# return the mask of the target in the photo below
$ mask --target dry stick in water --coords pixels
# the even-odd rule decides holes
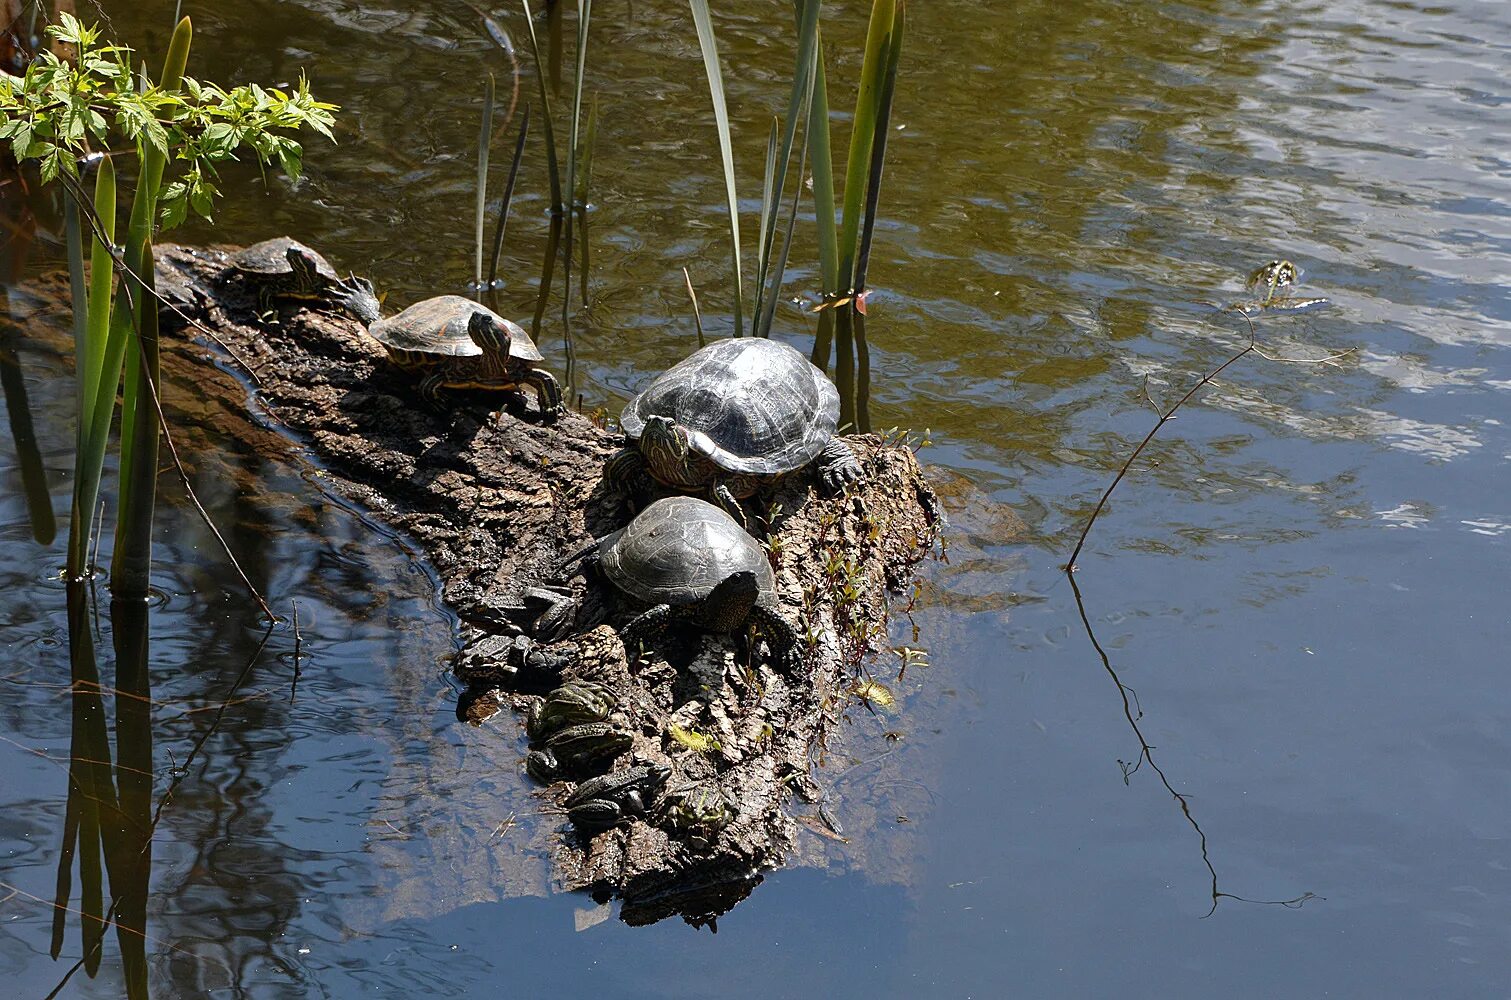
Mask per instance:
[[[1249,326],[1249,344],[1204,376],[1168,410],[1155,409],[1159,416],[1156,423],[1123,464],[1091,513],[1064,568],[1070,583],[1083,626],[1105,670],[1118,689],[1125,718],[1140,744],[1139,755],[1132,764],[1119,760],[1125,783],[1146,761],[1178,804],[1184,818],[1198,836],[1202,861],[1210,877],[1211,907],[1205,916],[1214,914],[1221,899],[1228,898],[1240,901],[1297,908],[1317,896],[1309,891],[1288,900],[1256,900],[1221,891],[1216,870],[1210,859],[1207,837],[1191,810],[1188,798],[1175,788],[1154,758],[1152,746],[1142,732],[1139,722],[1142,712],[1133,689],[1123,682],[1095,633],[1076,579],[1077,561],[1092,528],[1111,495],[1160,430],[1202,388],[1212,383],[1227,368],[1252,353],[1269,360],[1293,363],[1330,364],[1352,353],[1353,349],[1317,359],[1295,359],[1269,356],[1258,349],[1252,320],[1241,312]],[[1145,385],[1145,397],[1152,403]]]
[[[705,334],[701,322],[701,316],[697,296],[688,270],[685,266],[683,270],[686,286],[692,305],[697,333],[699,348],[706,346]]]
[[[298,683],[301,673],[301,651],[302,641],[297,600],[292,600],[292,623],[294,638],[293,661],[293,675],[290,696],[290,704],[294,701]]]

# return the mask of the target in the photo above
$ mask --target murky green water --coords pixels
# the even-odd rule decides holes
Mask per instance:
[[[206,428],[181,434],[201,491],[271,600],[303,609],[302,679],[291,703],[293,634],[281,631],[172,799],[154,842],[148,954],[156,996],[687,996],[1496,996],[1511,979],[1511,685],[1505,676],[1511,303],[1511,163],[1505,151],[1508,11],[1499,3],[1057,3],[914,5],[871,280],[872,421],[934,430],[930,450],[958,526],[916,619],[932,665],[908,671],[900,717],[854,724],[886,759],[830,764],[840,817],[883,817],[860,831],[865,864],[825,841],[832,867],[778,872],[707,934],[671,922],[640,930],[593,920],[590,900],[548,895],[511,872],[508,818],[535,823],[514,744],[454,722],[450,620],[406,548],[331,498],[297,458],[274,462],[226,432],[240,419],[177,385],[169,398]],[[465,3],[195,3],[195,71],[222,79],[290,80],[304,66],[322,96],[346,106],[339,147],[311,146],[307,181],[238,190],[222,211],[223,240],[296,232],[388,289],[390,306],[460,287],[471,275],[471,181],[481,74],[504,67]],[[584,405],[617,404],[696,342],[680,269],[688,267],[717,326],[726,256],[719,181],[696,41],[680,3],[597,5],[588,75],[602,115],[592,203],[590,304],[572,315]],[[33,541],[11,421],[0,439],[0,774],[0,880],[32,896],[52,897],[70,749],[61,545]],[[154,630],[157,791],[210,719],[259,634],[212,541],[168,485]],[[1086,612],[1135,703],[1156,763],[1188,804],[1205,844],[1148,762],[1123,781],[1141,749],[1059,569],[1100,490],[1155,418],[1144,392],[1165,406],[1247,341],[1241,320],[1213,308],[1241,294],[1243,274],[1275,255],[1295,259],[1330,309],[1261,320],[1264,353],[1293,358],[1354,352],[1331,367],[1245,358],[1178,416],[1120,489],[1081,559]],[[741,1],[719,16],[749,194],[788,66],[786,14]],[[57,519],[66,524],[72,390],[65,364],[36,336],[17,347]],[[48,959],[49,908],[0,890],[0,970],[16,996],[45,996],[80,954],[76,919],[59,962]],[[505,253],[505,311],[528,316],[545,239],[543,162],[531,145]],[[159,49],[172,5],[106,4],[120,38]],[[119,948],[112,938],[97,978],[75,974],[64,995],[120,996]],[[864,10],[827,4],[830,49],[856,44]],[[813,321],[794,306],[778,311],[779,334],[806,345]],[[789,291],[816,283],[801,247]],[[859,59],[839,53],[830,81],[853,80]],[[542,345],[562,365],[559,319]]]

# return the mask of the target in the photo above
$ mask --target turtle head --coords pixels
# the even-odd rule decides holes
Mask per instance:
[[[318,261],[308,249],[296,244],[288,246],[285,256],[293,274],[296,287],[300,293],[314,294],[327,284],[325,277],[320,274]]]
[[[639,439],[639,447],[652,470],[664,468],[681,468],[688,464],[690,457],[690,444],[687,432],[668,417],[661,415],[651,415],[646,418]]]
[[[727,634],[736,630],[746,623],[751,611],[760,598],[760,585],[756,574],[749,570],[742,570],[732,574],[715,586],[704,602],[702,613],[705,627],[714,632]]]
[[[369,326],[377,321],[381,316],[381,307],[372,282],[365,277],[351,275],[346,279],[340,280],[335,296],[340,305],[365,326]]]
[[[473,342],[486,353],[502,357],[508,355],[510,348],[510,332],[504,325],[499,323],[491,314],[481,311],[475,311],[468,320],[468,333]]]

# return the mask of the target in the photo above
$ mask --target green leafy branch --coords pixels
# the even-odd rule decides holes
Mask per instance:
[[[247,83],[230,90],[185,76],[175,87],[161,87],[132,71],[133,51],[125,46],[101,44],[99,30],[61,12],[58,23],[46,29],[56,41],[77,48],[77,62],[67,62],[48,50],[40,53],[21,78],[0,73],[0,140],[8,140],[17,160],[37,160],[43,182],[54,180],[61,173],[77,179],[79,159],[119,138],[134,144],[144,162],[149,153],[184,165],[181,176],[162,187],[159,197],[160,223],[167,228],[183,222],[190,210],[209,220],[218,191],[216,164],[239,159],[238,152],[250,148],[260,165],[276,164],[293,179],[301,174],[303,149],[294,134],[307,127],[333,141],[334,105],[315,100],[304,77],[292,92]]]

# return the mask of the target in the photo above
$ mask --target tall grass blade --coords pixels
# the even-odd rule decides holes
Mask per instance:
[[[840,253],[839,280],[845,286],[840,292],[852,290],[858,246],[862,206],[874,135],[879,93],[882,87],[889,42],[896,10],[896,0],[873,0],[848,153],[839,249]]]
[[[86,419],[92,422],[94,407],[98,398],[100,380],[104,377],[119,380],[119,357],[114,369],[108,367],[108,339],[110,324],[110,307],[114,285],[114,263],[111,247],[101,242],[98,232],[91,241],[87,318],[88,326],[85,395]],[[117,183],[112,157],[105,156],[98,161],[93,198],[93,214],[108,240],[113,242],[116,229]]]
[[[154,400],[158,376],[156,357],[157,302],[144,300],[145,285],[126,277],[120,283],[124,295],[118,296],[111,325],[111,336],[136,334],[136,350],[128,350],[121,422],[121,481],[112,582],[118,596],[146,596],[150,562],[151,520],[155,497],[158,450],[158,417]],[[144,144],[141,153],[141,168],[133,201],[126,246],[126,267],[148,285],[152,282],[150,246],[165,160],[162,152]],[[166,91],[176,90],[181,83],[192,39],[191,20],[186,17],[179,22],[170,43],[159,87]],[[151,315],[150,343],[144,318]]]
[[[590,243],[587,214],[590,200],[594,154],[597,139],[598,103],[596,96],[590,105],[580,155],[580,165],[574,197],[574,210],[578,213],[581,226],[581,279],[579,283],[582,304],[585,309],[590,304],[587,283],[590,270]]]
[[[530,108],[527,104],[523,115],[507,180],[503,195],[488,267],[488,277],[487,284],[490,289],[494,288],[497,281],[497,270],[519,167],[521,163],[529,128]]]
[[[813,184],[812,192],[815,211],[822,290],[826,296],[840,296],[846,289],[838,287],[838,255],[834,184],[826,74],[821,31],[815,41],[815,79],[808,120],[808,136]]]
[[[485,84],[478,150],[475,216],[474,295],[480,298],[483,288],[483,255],[487,198],[487,182],[493,123],[496,81],[490,72]]]
[[[734,335],[739,338],[743,332],[743,287],[739,212],[729,119],[720,63],[707,0],[689,0],[702,54],[714,110],[724,176],[730,223],[733,270],[733,301]]]
[[[776,208],[774,204],[776,172],[776,158],[780,122],[773,116],[769,132],[764,163],[762,197],[759,221],[756,268],[756,297],[752,312],[753,335],[760,335],[759,319],[762,309],[765,276],[767,268],[766,247],[762,238],[767,231],[771,217]]]
[[[857,297],[865,291],[867,270],[882,182],[890,118],[905,26],[905,1],[898,0],[896,16],[887,55],[883,85],[878,98],[875,138],[873,144],[866,195],[864,217],[857,260],[854,287]]]
[[[761,231],[758,255],[758,302],[757,317],[769,315],[770,311],[759,308],[763,297],[768,294],[767,283],[769,278],[774,288],[780,286],[781,274],[770,277],[770,264],[775,238],[776,210],[781,203],[799,120],[810,105],[821,0],[803,0],[798,27],[798,45],[793,82],[776,163],[772,186],[772,214]],[[757,335],[769,336],[769,329],[757,329]]]
[[[764,298],[765,310],[758,322],[757,332],[759,336],[769,337],[791,246],[797,213],[802,191],[800,184],[793,193],[791,206],[781,244],[780,254],[772,273],[771,286]],[[807,147],[806,131],[798,162],[798,173],[801,178],[806,161]]]
[[[562,306],[564,323],[567,317],[571,296],[573,224],[576,212],[577,175],[583,90],[588,33],[591,15],[592,0],[579,0],[576,40],[573,99],[567,161],[566,195],[574,203],[567,206],[563,249],[564,291]],[[586,274],[582,278],[586,297]]]
[[[557,255],[559,250],[562,230],[562,219],[558,216],[553,216],[549,224],[547,245],[543,260],[542,271],[531,328],[531,336],[536,343],[540,343],[542,323],[549,298]]]
[[[547,86],[546,71],[541,59],[533,17],[528,0],[521,0],[525,14],[532,55],[535,62],[539,94],[542,103],[543,137],[546,150],[548,178],[553,215],[559,216],[563,210],[563,195],[557,155],[553,123],[553,115]]]
[[[117,598],[146,599],[150,581],[152,533],[159,456],[160,434],[158,415],[160,376],[158,329],[159,307],[155,292],[154,259],[150,242],[144,240],[140,254],[140,280],[129,275],[123,278],[123,284],[131,289],[135,307],[136,357],[135,421],[123,424],[120,506],[117,522],[116,543],[111,569],[111,589]]]
[[[84,396],[79,422],[67,568],[69,579],[79,579],[87,574],[90,534],[99,492],[105,452],[127,344],[126,332],[111,322],[115,264],[110,246],[100,240],[102,233],[95,230],[91,243],[88,302],[86,308],[86,354],[79,360]],[[93,213],[107,243],[114,243],[116,233],[117,184],[111,157],[103,157],[98,165],[93,198]]]

